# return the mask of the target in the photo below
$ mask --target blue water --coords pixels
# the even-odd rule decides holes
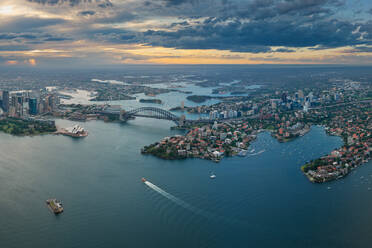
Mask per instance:
[[[311,184],[299,169],[307,161],[323,155],[342,144],[341,138],[327,136],[321,127],[316,126],[306,135],[288,143],[279,143],[267,133],[261,133],[251,147],[256,151],[243,158],[237,157],[224,159],[218,164],[208,161],[196,159],[177,161],[166,161],[140,154],[140,148],[164,137],[182,133],[170,130],[171,122],[160,120],[138,118],[125,124],[108,123],[93,121],[81,124],[89,131],[89,136],[80,140],[59,136],[15,137],[0,133],[0,248],[22,248],[26,247],[49,248],[157,247],[178,247],[182,248],[199,247],[284,247],[370,247],[372,242],[370,234],[372,230],[372,163],[363,165],[344,179],[324,184]],[[158,106],[165,109],[177,106],[184,100],[186,106],[197,106],[186,100],[186,94],[172,92],[156,96],[164,101],[163,105],[142,104],[137,101],[114,101],[127,109],[143,106]],[[53,215],[45,205],[45,200],[54,196],[64,202],[65,212],[58,216]],[[187,83],[181,90],[190,90],[199,95],[211,95],[211,88],[203,88]],[[58,120],[58,126],[73,126],[74,122]],[[150,187],[140,181],[143,176],[155,186]],[[211,171],[218,177],[213,180],[209,178]],[[187,115],[187,118],[198,118],[198,115]],[[217,100],[211,100],[204,104],[214,104]],[[220,75],[212,68],[217,80]],[[235,76],[239,73],[227,67]],[[231,78],[228,74],[226,83],[231,82]],[[254,73],[255,67],[245,73]],[[267,72],[269,78],[278,78]],[[139,98],[147,97],[139,94]]]
[[[194,84],[192,80],[186,81],[181,81],[174,84],[182,87],[176,88],[169,88],[175,90],[186,91],[193,92],[190,94],[186,94],[182,92],[173,91],[155,96],[156,97],[147,96],[143,93],[135,94],[136,100],[125,100],[109,101],[110,104],[115,105],[121,105],[124,110],[130,110],[146,106],[158,107],[163,109],[168,110],[172,108],[181,106],[182,101],[186,107],[194,107],[204,105],[212,105],[220,102],[220,100],[216,98],[209,99],[201,103],[196,103],[192,101],[187,100],[187,96],[192,95],[206,95],[218,97],[222,97],[231,96],[230,91],[225,94],[219,94],[213,95],[212,92],[213,88],[218,88],[216,87],[201,87]],[[189,113],[178,111],[173,111],[173,113],[180,116],[184,114],[187,119],[193,119],[206,118],[210,115],[206,114]],[[68,103],[72,102],[76,103],[85,104],[93,104],[106,103],[104,102],[93,102],[83,98],[81,99],[73,99],[68,101]],[[172,85],[169,81],[168,83],[142,84],[149,87],[158,88],[168,88]],[[138,101],[141,99],[160,99],[162,102],[162,104],[147,103],[142,103]],[[250,89],[257,89],[261,87],[261,85],[252,85],[245,88]],[[237,96],[243,96],[248,94],[238,94]],[[236,81],[232,81],[232,82],[224,84],[225,86]]]
[[[140,154],[140,147],[177,132],[168,130],[172,123],[165,121],[139,118],[124,125],[95,121],[84,123],[90,134],[86,139],[76,140],[61,136],[16,137],[0,133],[0,247],[186,247],[370,247],[372,190],[372,164],[364,165],[342,180],[320,185],[311,183],[304,177],[299,168],[306,161],[320,156],[341,145],[340,138],[327,136],[321,127],[313,127],[310,133],[292,142],[280,144],[267,133],[261,133],[252,146],[256,151],[266,150],[257,156],[228,158],[218,164],[208,161],[193,159],[178,161],[166,161]],[[62,199],[66,211],[61,215],[55,216],[45,207],[45,200],[51,197]],[[168,198],[141,182],[143,176],[153,184],[185,203],[187,207]],[[74,123],[67,121],[58,121],[58,125],[68,126]],[[212,170],[218,177],[214,180],[208,179]]]

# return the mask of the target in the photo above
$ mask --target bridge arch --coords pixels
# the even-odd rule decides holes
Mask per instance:
[[[169,111],[160,108],[152,107],[143,107],[135,109],[134,109],[124,113],[123,118],[128,119],[135,116],[142,117],[152,118],[169,120],[173,121],[178,124],[181,118],[177,116]]]

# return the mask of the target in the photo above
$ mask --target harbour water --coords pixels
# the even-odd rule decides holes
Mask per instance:
[[[252,146],[256,151],[266,151],[255,156],[227,158],[218,164],[202,160],[166,161],[140,154],[141,147],[177,132],[169,129],[172,123],[166,121],[139,118],[126,124],[104,123],[96,120],[84,124],[91,134],[84,139],[78,140],[60,136],[15,137],[0,133],[0,247],[64,247],[248,247],[342,247],[369,247],[371,240],[370,236],[372,216],[370,209],[372,202],[372,163],[363,165],[344,179],[322,185],[310,183],[300,171],[300,167],[304,162],[322,155],[341,145],[340,138],[327,136],[321,127],[315,127],[306,135],[288,143],[279,143],[266,133],[261,133]],[[52,197],[62,200],[66,211],[56,217],[48,211],[44,201]],[[179,204],[141,182],[143,176],[154,185],[179,200]],[[72,126],[72,121],[57,121],[59,125]],[[214,180],[208,178],[212,170],[218,177]]]
[[[183,248],[198,247],[284,247],[369,247],[372,242],[370,234],[372,230],[372,163],[366,164],[349,174],[346,178],[325,184],[311,184],[299,169],[305,162],[328,153],[342,144],[341,138],[327,136],[321,127],[313,127],[309,133],[289,143],[279,143],[267,133],[260,133],[258,139],[253,143],[246,157],[236,157],[224,159],[218,164],[200,159],[190,159],[179,161],[167,161],[139,154],[141,148],[162,138],[181,132],[170,129],[172,122],[161,120],[138,118],[125,124],[91,121],[82,124],[58,119],[57,126],[68,127],[79,124],[89,131],[89,136],[83,139],[73,139],[69,137],[51,135],[30,137],[14,137],[0,132],[0,248],[49,247],[59,248],[154,247],[179,247]],[[187,93],[171,92],[156,96],[163,101],[163,105],[143,104],[135,101],[113,101],[127,109],[143,106],[156,106],[166,109],[177,106],[184,100],[186,106],[197,105],[186,100]],[[45,200],[51,198],[62,200],[65,212],[55,217],[47,208]],[[211,95],[211,89],[188,85],[183,89],[199,95]],[[143,176],[155,187],[150,187],[141,181]],[[213,180],[209,179],[212,171],[217,177]],[[199,118],[199,115],[187,115],[187,118]],[[89,103],[83,96],[80,103]],[[212,104],[218,101],[214,99],[205,103]],[[147,98],[143,94],[137,98]]]

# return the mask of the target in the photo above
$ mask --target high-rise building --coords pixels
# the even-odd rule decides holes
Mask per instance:
[[[287,93],[283,93],[281,97],[282,100],[285,104],[287,101]]]
[[[10,102],[10,106],[16,107],[18,102],[17,99],[18,98],[14,95],[12,95],[11,98]]]
[[[37,107],[38,106],[37,103],[37,99],[35,98],[30,98],[29,101],[29,114],[32,115],[36,115],[38,114]]]
[[[38,111],[41,115],[42,114],[45,112],[45,103],[42,98],[41,100],[40,98],[40,100],[38,104]]]
[[[24,101],[23,96],[21,95],[17,95],[17,100],[18,104],[23,105]]]
[[[24,115],[23,107],[24,103],[24,99],[22,95],[23,94],[18,94],[17,97],[17,102],[16,106],[18,117],[23,117]]]
[[[8,112],[9,110],[9,92],[7,91],[3,91],[2,98],[3,99],[2,102],[2,107],[4,112]]]
[[[304,92],[301,90],[299,90],[298,93],[298,97],[303,100],[304,98]]]
[[[58,97],[54,94],[50,94],[45,97],[45,102],[44,111],[47,112],[53,112],[55,110],[58,103]]]

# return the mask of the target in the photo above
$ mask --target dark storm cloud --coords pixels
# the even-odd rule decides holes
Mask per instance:
[[[185,21],[181,22],[175,23],[173,23],[168,27],[174,28],[172,27],[183,26],[189,26],[190,25],[189,22]]]
[[[71,38],[65,37],[55,36],[51,34],[36,32],[38,33],[0,33],[0,41],[8,41],[15,42],[19,44],[39,44],[47,42],[58,42],[67,40],[71,40]]]
[[[83,2],[91,2],[91,0],[27,0],[27,1],[35,3],[37,3],[45,5],[58,5],[62,4],[67,3],[71,6],[75,6],[81,4]]]
[[[19,17],[15,18],[9,18],[4,21],[0,23],[0,31],[3,32],[23,32],[36,29],[42,28],[59,24],[62,24],[66,22],[65,20],[56,18],[47,18],[27,17]]]
[[[72,39],[68,35],[64,35],[58,32],[53,32],[56,25],[62,25],[66,23],[66,21],[62,19],[54,18],[23,17],[8,17],[10,18],[3,19],[0,23],[0,41],[6,42],[7,44],[12,46],[15,45],[14,49],[18,46],[30,46],[37,44],[42,44],[54,42],[60,42]],[[17,49],[19,52],[25,49]]]
[[[372,47],[370,46],[358,46],[360,47],[356,47],[352,49],[349,49],[342,52],[349,53],[372,53]]]
[[[123,11],[117,12],[107,17],[101,17],[96,19],[95,21],[98,23],[103,23],[107,24],[114,23],[121,23],[130,21],[141,18],[131,12],[124,10]]]
[[[364,34],[363,35],[364,40],[366,40],[366,42],[364,43],[372,45],[372,20],[368,21],[369,22],[362,24],[364,25],[360,25],[360,28],[359,31]],[[368,43],[367,41],[368,39]]]
[[[110,0],[26,0],[29,2],[41,4],[45,5],[49,5],[53,6],[57,5],[68,4],[72,7],[79,5],[83,3],[97,3],[99,8],[100,7],[103,8],[112,7],[113,5]]]
[[[65,37],[56,37],[49,34],[45,35],[41,37],[41,42],[59,42],[63,41],[72,40],[71,38]]]
[[[0,45],[0,51],[24,51],[29,50],[29,48],[23,45]]]
[[[83,20],[79,27],[72,31],[71,36],[74,40],[81,39],[118,44],[142,44],[181,49],[207,49],[228,50],[236,52],[263,53],[273,52],[282,53],[288,53],[297,51],[289,48],[299,48],[306,47],[317,50],[347,46],[367,46],[371,44],[372,38],[372,20],[354,20],[337,14],[345,10],[344,0],[195,0],[154,0],[150,1],[140,0],[128,3],[124,1],[114,1],[115,7],[110,0],[26,0],[38,4],[54,6],[65,4],[70,6],[83,5],[84,8],[78,8],[79,12],[76,18],[77,22]],[[5,33],[17,32],[24,33],[28,30],[50,30],[48,26],[63,24],[63,20],[56,19],[28,20],[22,17],[6,26],[0,25],[0,29]],[[35,38],[37,42],[56,41],[63,40],[64,35],[54,35],[53,37]],[[135,30],[132,25],[110,25],[114,24],[124,24],[129,22],[139,24],[140,29]],[[61,13],[65,10],[60,8]],[[127,30],[129,26],[133,29]],[[278,49],[272,47],[282,47]],[[93,5],[84,5],[88,3]]]
[[[237,4],[232,1],[232,4],[227,7],[229,8],[233,7],[241,18],[259,19],[263,19],[272,18],[280,16],[306,16],[317,15],[317,19],[321,15],[329,15],[333,13],[334,9],[342,6],[344,2],[337,0],[286,0],[282,1],[272,0],[256,0],[248,2],[247,4]]]
[[[358,22],[336,18],[334,14],[344,5],[344,1],[336,0],[259,0],[247,1],[225,0],[195,1],[191,0],[163,0],[166,4],[169,13],[173,13],[170,8],[188,12],[190,8],[195,15],[195,10],[206,11],[202,4],[209,3],[214,3],[215,16],[196,16],[205,20],[191,23],[193,16],[182,16],[182,22],[176,22],[169,25],[171,29],[158,31],[152,30],[135,34],[135,38],[131,37],[132,42],[136,39],[141,43],[156,46],[184,49],[213,49],[255,53],[262,52],[272,52],[270,46],[297,47],[314,47],[318,49],[322,49],[363,44],[370,42],[372,33],[370,22]],[[279,52],[293,52],[293,50],[283,48],[275,50]],[[186,3],[192,3],[192,7],[188,8]],[[124,43],[129,41],[125,38]]]
[[[114,28],[102,28],[98,29],[93,29],[87,30],[82,33],[82,35],[88,39],[91,39],[96,41],[112,43],[123,44],[129,44],[136,43],[140,42],[139,34],[135,32]]]
[[[164,0],[164,2],[165,2],[167,6],[173,6],[180,5],[186,3],[194,3],[197,1],[195,0]]]
[[[79,15],[84,16],[91,16],[95,15],[96,12],[94,11],[83,11],[79,12]]]
[[[109,8],[115,6],[108,0],[98,3],[98,7],[103,8]]]
[[[364,43],[359,39],[361,34],[353,32],[358,28],[357,24],[334,20],[316,22],[309,25],[304,25],[301,21],[297,22],[292,20],[268,21],[264,20],[247,22],[243,22],[238,19],[229,19],[209,18],[199,25],[189,26],[181,28],[176,31],[156,31],[150,30],[144,33],[144,41],[151,45],[170,47],[185,49],[211,49],[228,50],[240,52],[266,52],[271,50],[267,47],[274,46],[305,47],[319,46],[324,47],[337,47],[349,45],[355,45]]]
[[[280,48],[273,51],[275,52],[288,53],[295,52],[295,50],[286,48]]]

